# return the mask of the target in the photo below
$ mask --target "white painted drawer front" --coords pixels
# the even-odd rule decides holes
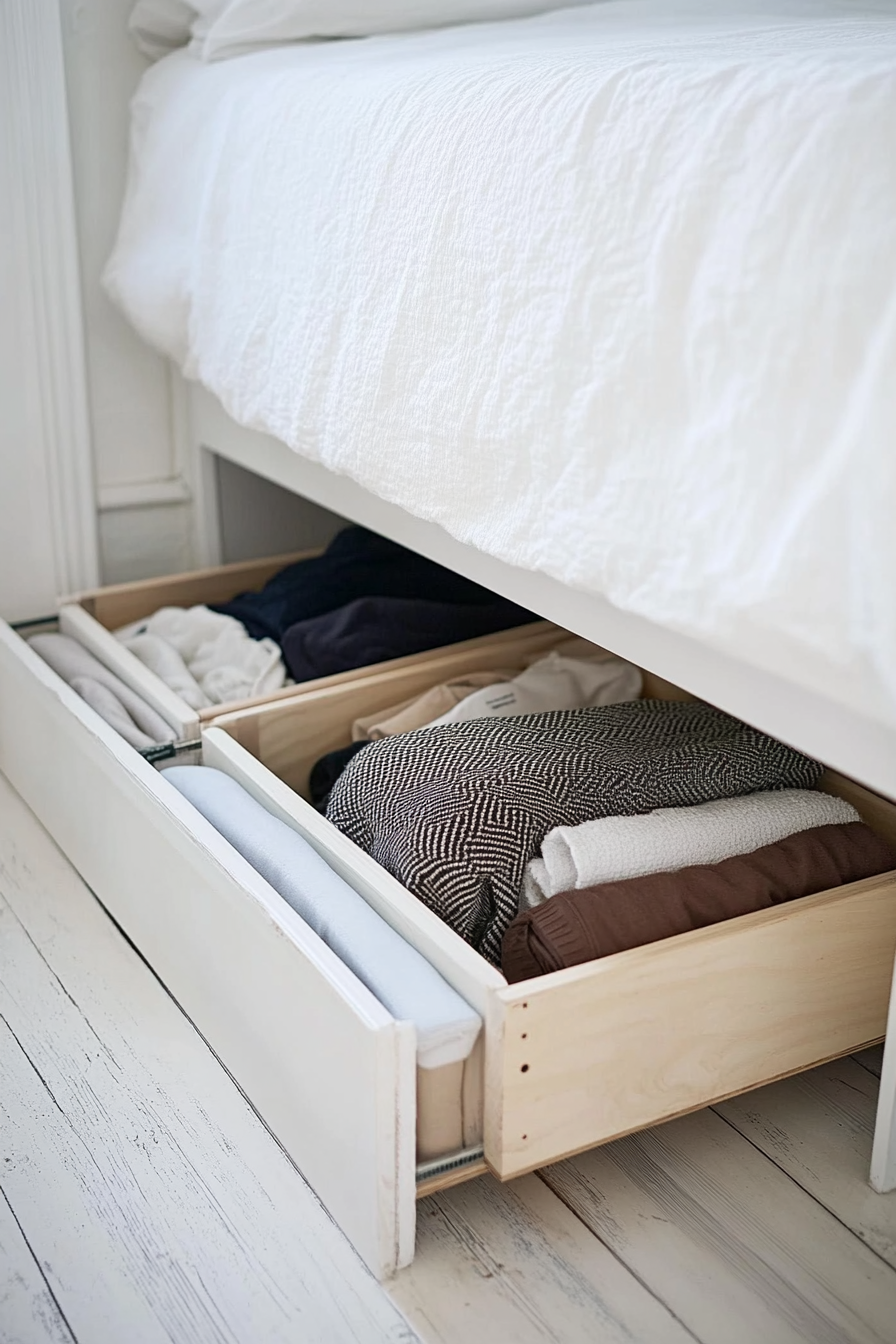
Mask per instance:
[[[280,898],[172,787],[72,692],[12,630],[0,624],[0,766],[211,1045],[374,1272],[382,1278],[412,1258],[415,1220],[415,1033],[411,1024],[397,1022]]]

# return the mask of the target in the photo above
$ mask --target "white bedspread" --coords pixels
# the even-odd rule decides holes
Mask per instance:
[[[274,50],[210,66],[178,53],[149,70],[135,99],[131,182],[107,284],[139,329],[218,396],[238,422],[263,430],[488,553],[607,596],[612,602],[896,725],[896,0],[609,0],[532,20]]]

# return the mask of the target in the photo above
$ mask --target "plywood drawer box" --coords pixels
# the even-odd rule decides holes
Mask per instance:
[[[272,811],[298,829],[477,1006],[486,1018],[485,1158],[490,1169],[504,1179],[842,1054],[883,1035],[896,937],[896,873],[878,877],[520,984],[495,986],[495,971],[423,905],[306,802],[309,768],[318,755],[348,743],[354,718],[412,696],[441,679],[419,665],[223,717],[204,735],[203,760],[233,775]],[[852,801],[867,822],[896,843],[896,806],[828,771],[821,786]],[[688,698],[681,690],[645,673],[645,693],[663,698]]]
[[[299,797],[314,757],[344,741],[356,715],[395,703],[461,669],[457,650],[430,660],[230,714],[203,730],[203,760],[226,771],[298,831],[477,1008],[485,1022],[485,1160],[502,1178],[874,1041],[883,1035],[896,933],[896,878],[882,877],[515,987]],[[414,1028],[393,1018],[298,917],[163,777],[116,735],[6,626],[0,630],[0,765],[209,1042],[375,1273],[385,1277],[413,1256],[416,1181]],[[831,787],[848,792],[871,823],[896,835],[892,806],[832,777]],[[469,1153],[441,1180],[472,1176],[483,1167]]]
[[[198,739],[201,724],[210,722],[228,709],[247,707],[296,693],[297,689],[335,684],[356,677],[357,671],[341,673],[237,703],[212,706],[196,711],[120,642],[112,631],[146,618],[165,606],[184,607],[222,603],[245,591],[260,589],[267,581],[288,564],[320,554],[319,550],[307,550],[165,577],[96,589],[64,600],[59,611],[59,631],[75,638],[152,706],[175,731],[178,741]],[[481,668],[502,666],[500,658],[522,638],[533,651],[557,641],[556,626],[540,621],[527,626],[468,641],[452,647],[482,653]],[[430,655],[426,653],[390,661],[377,667],[410,666]]]

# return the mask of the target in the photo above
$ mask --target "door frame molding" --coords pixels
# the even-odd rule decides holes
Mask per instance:
[[[57,594],[66,594],[99,583],[99,570],[92,442],[70,140],[60,14],[57,0],[6,0],[0,7],[0,127],[5,121],[7,138],[6,169],[13,207],[11,247],[19,278],[16,309],[27,345],[23,360],[24,377],[29,384],[29,439],[26,450],[39,456],[43,465]]]

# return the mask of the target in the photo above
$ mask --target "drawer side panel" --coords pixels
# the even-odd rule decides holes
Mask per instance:
[[[854,1050],[884,1035],[896,937],[896,874],[861,882],[511,987],[492,996],[487,1034],[485,1156],[492,1169],[504,1179]]]

